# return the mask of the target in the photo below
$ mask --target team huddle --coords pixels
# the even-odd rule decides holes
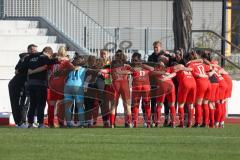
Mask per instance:
[[[116,123],[117,107],[121,96],[123,102],[125,126],[126,128],[139,127],[139,107],[141,106],[143,112],[144,126],[148,128],[164,126],[173,128],[177,127],[209,127],[213,128],[224,127],[225,116],[226,112],[226,100],[231,97],[232,86],[232,82],[231,78],[225,70],[218,65],[217,61],[213,60],[211,56],[211,52],[206,50],[196,50],[186,54],[182,49],[178,50],[173,54],[166,51],[161,51],[161,42],[157,41],[153,43],[154,52],[149,56],[147,61],[142,60],[140,53],[134,51],[129,62],[122,50],[117,50],[114,56],[109,56],[108,50],[104,49],[100,51],[100,57],[92,56],[82,56],[76,53],[72,60],[69,58],[64,47],[60,47],[58,53],[54,53],[50,47],[45,47],[42,52],[37,52],[37,45],[28,45],[28,53],[20,54],[20,59],[16,67],[16,74],[13,79],[9,82],[9,91],[13,115],[16,125],[20,127],[27,124],[28,129],[33,127],[34,115],[37,115],[38,127],[44,129],[44,112],[46,101],[48,105],[48,127],[55,127],[54,119],[56,109],[59,127],[93,127],[97,125],[97,121],[100,109],[104,128],[112,128],[116,127]],[[24,113],[22,110],[24,95],[29,95],[30,103],[29,109]],[[161,125],[161,111],[164,107],[165,117],[165,121]]]

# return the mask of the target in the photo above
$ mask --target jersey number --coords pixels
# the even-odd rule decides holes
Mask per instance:
[[[200,66],[197,66],[198,70],[201,75],[206,75],[206,73],[204,67],[202,65],[198,65]]]

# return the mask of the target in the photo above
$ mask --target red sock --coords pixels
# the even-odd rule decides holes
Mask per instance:
[[[202,113],[202,109],[201,105],[196,104],[195,109],[196,113],[195,114],[195,124],[201,124]]]
[[[203,115],[204,118],[203,121],[205,125],[209,125],[209,108],[208,104],[203,104],[204,117]]]
[[[174,124],[176,123],[176,111],[175,106],[170,106],[170,111],[171,119],[171,123]]]
[[[151,119],[151,111],[150,106],[144,106],[145,112],[147,119],[147,123],[150,127]]]
[[[215,117],[215,122],[218,122],[219,124],[220,120],[220,119],[222,115],[222,108],[220,103],[216,103]]]
[[[54,105],[48,105],[48,126],[53,126],[54,124]]]
[[[139,108],[140,107],[136,106],[134,107],[133,108],[133,117],[134,127],[137,127],[138,125],[138,120]]]
[[[210,109],[210,126],[213,127],[215,123],[214,114],[214,109]]]
[[[155,123],[160,124],[161,115],[161,111],[162,107],[160,106],[158,106],[157,105],[156,110],[155,117],[156,115],[155,119]]]
[[[188,106],[188,126],[192,127],[190,126],[192,126],[193,117],[194,113],[194,109],[192,108],[190,107],[192,106]]]
[[[111,126],[115,124],[115,114],[110,114],[110,124]]]
[[[226,102],[223,102],[225,103],[221,104],[222,111],[222,115],[220,119],[220,122],[224,122],[225,121],[226,113]]]
[[[179,106],[178,111],[180,124],[181,125],[185,124],[184,123],[184,108],[180,108]]]

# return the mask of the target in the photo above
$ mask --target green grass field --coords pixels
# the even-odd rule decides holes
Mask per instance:
[[[81,129],[26,129],[4,128],[0,128],[0,160],[45,160],[74,160],[79,159],[84,160],[88,160],[92,159],[97,160],[119,160],[156,160],[164,159],[183,160],[204,160],[208,159],[215,160],[227,160],[240,159],[240,129],[239,125],[228,125],[223,129],[206,129],[202,128],[182,129],[178,128],[174,129],[168,128],[156,128],[148,129],[144,128],[134,129],[117,128],[113,129],[94,128],[88,129],[87,128]]]

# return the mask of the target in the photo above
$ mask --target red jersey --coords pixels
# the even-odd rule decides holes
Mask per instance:
[[[197,80],[201,80],[205,79],[208,80],[208,77],[207,72],[211,71],[210,70],[210,66],[203,63],[197,62],[190,62],[189,64],[188,62],[188,67],[191,68],[192,68],[192,73],[195,79]],[[204,75],[207,77],[199,77],[199,75]]]
[[[227,91],[226,98],[230,98],[232,94],[232,89],[233,85],[231,77],[227,74],[222,74],[223,77],[227,85]]]
[[[49,76],[50,74],[48,85],[49,85],[49,89],[51,89],[57,92],[63,93],[65,81],[67,75],[62,75],[58,76],[54,75],[56,72],[65,70],[69,70],[73,68],[73,67],[69,60],[61,60],[59,64],[55,64],[50,66],[49,71]]]
[[[176,75],[177,81],[180,83],[184,81],[188,81],[188,82],[192,81],[196,81],[195,80],[191,72],[189,71],[185,71],[181,70],[177,72]]]
[[[217,65],[218,66],[214,66],[215,74],[218,80],[219,84],[219,92],[218,99],[221,100],[222,100],[229,97],[230,94],[228,89],[228,85],[227,83],[223,77],[220,73],[221,68],[222,69],[221,67]]]
[[[170,67],[166,68],[165,72],[166,70],[165,74],[169,74],[174,73],[174,68],[173,67]],[[156,76],[156,77],[159,83],[159,80],[161,80],[166,76],[164,74],[160,74]],[[172,78],[167,78],[169,79],[165,79],[164,82],[166,83],[173,84]],[[155,67],[155,71],[162,71],[163,70],[162,67]]]
[[[221,67],[219,66],[214,66],[215,74],[217,78],[219,83],[221,83],[221,81],[225,81],[224,80],[223,76],[219,73],[221,69]]]
[[[131,69],[131,67],[127,66],[123,66],[119,67],[113,68],[111,70],[112,80],[115,81],[127,81],[128,79],[128,74],[123,73],[123,74],[120,72],[125,71],[130,71]]]
[[[143,83],[147,85],[150,84],[149,79],[149,75],[150,71],[139,67],[135,67],[131,69],[132,73],[133,81],[133,85],[139,83]]]

